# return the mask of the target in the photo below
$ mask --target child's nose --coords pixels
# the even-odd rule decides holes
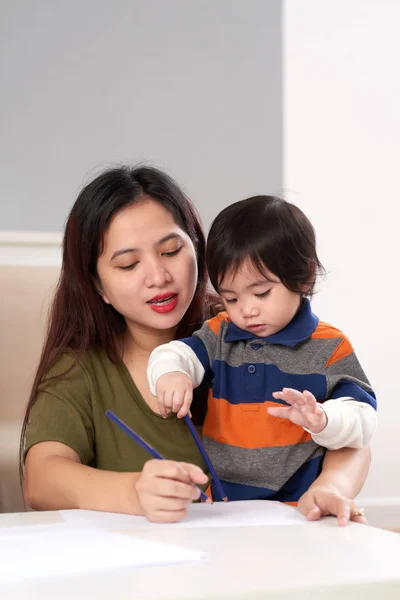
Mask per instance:
[[[254,303],[247,303],[242,305],[242,316],[246,318],[257,316],[258,312],[258,310]]]

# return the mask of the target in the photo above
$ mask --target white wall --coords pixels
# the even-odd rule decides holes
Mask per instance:
[[[312,219],[317,231],[321,258],[328,271],[328,277],[315,301],[315,308],[321,317],[347,332],[378,395],[380,425],[373,444],[373,467],[362,496],[371,500],[375,497],[400,502],[400,466],[399,295],[399,262],[400,126],[400,2],[384,0],[285,0],[284,16],[284,186],[296,192],[287,197],[298,203]]]
[[[222,207],[245,196],[265,190],[278,191],[282,184],[281,2],[277,0],[200,0],[38,0],[0,0],[0,80],[1,84],[0,137],[0,230],[60,230],[81,184],[109,163],[147,161],[166,169],[184,185],[198,206],[206,226]]]

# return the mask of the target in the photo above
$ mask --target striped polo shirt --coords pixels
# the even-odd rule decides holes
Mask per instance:
[[[287,403],[273,398],[272,393],[286,387],[301,391],[308,390],[322,403],[327,400],[349,397],[376,408],[376,398],[348,339],[341,331],[322,321],[312,312],[309,300],[305,300],[292,321],[281,331],[265,338],[255,337],[253,333],[239,329],[224,312],[209,320],[191,337],[180,340],[192,348],[202,364],[211,386],[203,432],[204,445],[216,470],[229,500],[263,499],[296,502],[320,473],[325,449],[314,442],[310,434],[301,427],[286,419],[274,417],[268,414],[267,407]],[[214,500],[219,500],[213,489]]]

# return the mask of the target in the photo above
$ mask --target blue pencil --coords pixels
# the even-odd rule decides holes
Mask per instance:
[[[158,451],[153,448],[146,442],[125,423],[120,419],[111,411],[107,410],[104,414],[130,437],[135,441],[145,450],[156,459],[165,460],[165,459]],[[211,503],[207,495],[194,483],[192,485],[198,489],[201,494],[201,500],[207,503]]]
[[[202,443],[194,425],[193,424],[188,414],[184,418],[184,419],[199,450],[208,468],[212,478],[213,483],[221,499],[226,502],[228,499],[223,488],[221,483],[217,475],[210,459]]]

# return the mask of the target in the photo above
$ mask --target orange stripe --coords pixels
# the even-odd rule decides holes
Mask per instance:
[[[267,411],[268,407],[277,407],[276,403],[270,402],[234,405],[223,399],[215,399],[210,392],[208,400],[208,408],[202,434],[218,442],[249,449],[254,449],[268,447],[276,447],[301,443],[311,439],[311,435],[299,426],[286,419],[271,416]]]
[[[213,500],[212,491],[212,484],[210,484],[205,491],[205,493],[210,500]]]
[[[349,339],[346,336],[332,354],[326,364],[326,368],[338,361],[353,353],[354,351]]]
[[[339,330],[327,323],[319,322],[318,326],[312,334],[310,338],[329,339],[333,339],[335,338],[342,339],[345,335]]]
[[[342,340],[329,358],[325,366],[328,367],[340,360],[353,353],[354,350],[348,338],[339,330],[326,323],[322,323],[320,322],[317,328],[311,336],[311,338],[328,339],[335,339]]]
[[[219,334],[220,327],[222,322],[228,322],[231,320],[228,316],[227,312],[220,312],[220,313],[211,319],[208,320],[207,323],[210,329],[217,335]]]

